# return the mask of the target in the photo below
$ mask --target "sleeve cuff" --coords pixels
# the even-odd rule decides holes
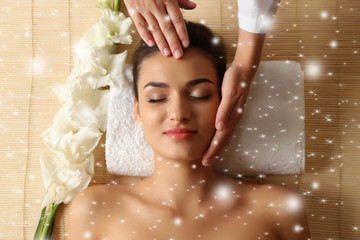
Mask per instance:
[[[249,32],[256,33],[264,33],[268,32],[271,26],[274,15],[275,16],[280,0],[238,0],[238,15],[239,27],[244,30]]]

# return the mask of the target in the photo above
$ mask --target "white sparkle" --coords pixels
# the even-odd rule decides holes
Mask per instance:
[[[330,42],[330,47],[332,48],[336,48],[337,46],[337,41],[334,40]]]
[[[34,73],[38,73],[42,71],[43,69],[43,65],[44,65],[42,61],[40,59],[36,58],[35,60],[34,58],[32,65],[33,65],[33,69]]]
[[[170,16],[168,15],[167,14],[164,18],[165,22],[170,22],[171,20]]]
[[[83,235],[85,239],[90,239],[91,237],[91,233],[89,232],[85,232],[84,235]]]
[[[328,17],[328,13],[326,11],[322,11],[321,14],[321,18],[323,18],[324,19]]]
[[[212,44],[214,45],[218,45],[221,41],[219,37],[213,37],[212,40]]]
[[[174,220],[174,224],[177,226],[181,225],[182,223],[182,219],[180,217],[176,217]]]
[[[286,202],[286,206],[289,211],[294,212],[299,210],[301,206],[301,202],[298,196],[292,196],[288,198]]]
[[[216,194],[216,198],[218,198],[220,200],[226,200],[230,198],[232,190],[231,190],[230,186],[229,186],[225,184],[221,184],[223,185],[218,185],[215,190]]]
[[[136,12],[136,10],[132,8],[131,7],[128,11],[131,16],[135,14]]]
[[[302,231],[304,229],[300,226],[302,225],[296,224],[294,227],[294,231],[298,233]]]
[[[319,183],[317,182],[313,182],[312,185],[313,190],[314,189],[318,189],[319,187]]]
[[[318,65],[314,63],[307,65],[306,72],[309,76],[315,76],[319,75],[320,69],[319,65]]]

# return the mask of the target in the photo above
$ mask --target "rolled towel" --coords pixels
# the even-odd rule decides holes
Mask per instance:
[[[224,169],[230,174],[234,175],[285,174],[295,174],[303,172],[305,163],[304,146],[304,76],[299,63],[288,61],[270,61],[261,62],[250,88],[243,117],[234,132],[233,137],[224,151],[220,156],[214,167]],[[153,174],[154,170],[153,152],[145,138],[142,128],[136,124],[134,116],[134,108],[131,70],[127,69],[126,74],[128,83],[123,87],[118,88],[112,87],[110,93],[106,139],[106,159],[107,169],[109,173],[122,175],[147,177]]]

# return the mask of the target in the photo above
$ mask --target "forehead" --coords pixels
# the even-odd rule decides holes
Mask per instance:
[[[183,57],[180,59],[176,59],[172,57],[165,57],[159,52],[152,55],[144,59],[139,70],[139,74],[138,83],[139,87],[144,86],[147,82],[154,81],[159,81],[166,82],[169,84],[184,84],[189,81],[195,79],[206,78],[214,82],[218,87],[218,82],[216,68],[210,56],[201,50],[193,48],[188,48],[184,53]]]

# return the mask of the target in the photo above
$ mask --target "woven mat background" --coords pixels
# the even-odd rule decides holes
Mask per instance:
[[[305,133],[306,173],[300,175],[278,176],[267,176],[263,178],[249,178],[248,181],[263,183],[274,183],[294,189],[303,195],[306,202],[308,217],[313,239],[360,239],[360,106],[360,1],[356,0],[282,0],[271,30],[267,35],[261,60],[288,60],[300,62],[305,72],[305,117]],[[48,91],[50,86],[64,83],[71,70],[74,57],[74,46],[84,33],[99,20],[101,12],[94,7],[93,0],[1,0],[0,5],[0,196],[0,239],[32,239],[41,210],[40,205],[45,194],[40,170],[39,159],[40,153],[52,155],[43,143],[40,134],[51,125],[53,117],[60,107],[55,96]],[[197,10],[184,12],[187,19],[203,22],[225,37],[229,52],[229,62],[232,58],[235,50],[233,46],[237,38],[236,0],[197,0]],[[106,183],[121,183],[141,180],[136,178],[107,175],[104,158],[104,139],[96,151],[96,163],[95,176],[91,184]],[[56,239],[64,239],[67,206],[63,206],[58,213],[56,221]],[[139,37],[135,35],[134,42],[138,42]],[[129,55],[133,52],[130,46]],[[121,11],[125,11],[123,3]]]

